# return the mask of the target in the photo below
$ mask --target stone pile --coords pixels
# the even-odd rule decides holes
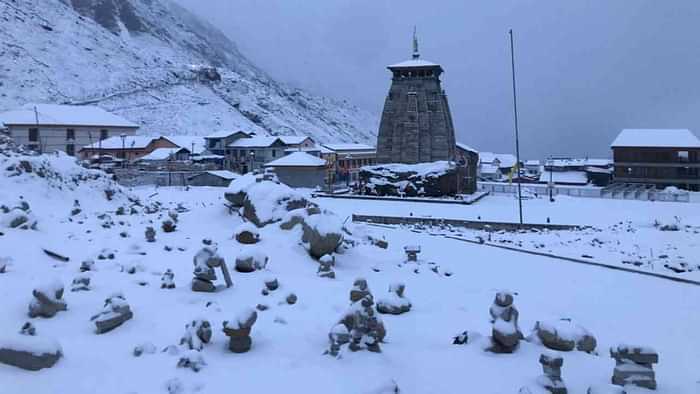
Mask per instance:
[[[597,345],[597,340],[590,332],[581,326],[574,323],[569,319],[561,319],[552,321],[538,321],[533,329],[533,333],[544,346],[550,349],[560,351],[571,351],[575,349],[589,353],[594,352]]]
[[[146,241],[152,243],[156,241],[156,232],[154,228],[150,226],[148,227],[147,227],[145,231],[145,235]]]
[[[103,310],[90,319],[95,322],[97,335],[108,332],[116,328],[133,317],[133,313],[131,310],[129,305],[123,295],[119,294],[114,294],[106,299],[104,305]]]
[[[203,349],[204,345],[210,343],[212,336],[212,330],[209,321],[200,319],[201,320],[194,320],[186,325],[184,334],[180,341],[180,345],[185,345],[189,349],[199,351]]]
[[[20,334],[24,335],[35,336],[36,334],[36,329],[34,325],[30,322],[25,322],[21,328],[20,333]]]
[[[539,362],[542,364],[543,374],[537,380],[539,385],[552,394],[567,394],[567,389],[561,377],[561,368],[563,364],[563,358],[554,354],[549,353],[545,353],[540,356]]]
[[[90,259],[89,259],[82,261],[79,269],[81,273],[82,272],[93,271],[95,270],[95,264],[94,260]]]
[[[83,291],[87,291],[91,290],[90,284],[91,280],[90,276],[83,274],[85,275],[80,275],[74,278],[71,285],[71,290],[72,292]]]
[[[176,229],[177,225],[172,220],[168,219],[167,219],[162,222],[162,223],[161,227],[163,231],[163,232],[167,233],[174,232]]]
[[[215,270],[216,266],[221,268],[227,287],[231,287],[233,284],[226,264],[223,258],[216,253],[216,248],[212,246],[208,246],[201,249],[193,258],[194,268],[193,272],[194,276],[191,287],[192,291],[199,292],[216,292],[216,287],[212,282],[217,279]]]
[[[174,289],[176,286],[174,282],[174,276],[175,276],[172,270],[171,269],[167,269],[163,274],[161,278],[161,288],[164,289]]]
[[[658,363],[658,353],[652,349],[645,347],[625,345],[619,345],[610,349],[610,356],[615,359],[616,365],[613,372],[612,381],[613,384],[622,386],[631,385],[645,388],[655,390],[657,386],[653,364]]]
[[[178,368],[188,368],[195,372],[199,372],[203,367],[207,365],[202,355],[199,351],[194,350],[190,350],[183,354],[179,359],[177,365]]]
[[[624,388],[614,385],[607,384],[603,385],[597,385],[589,387],[586,393],[589,394],[627,394]]]
[[[518,318],[519,314],[513,303],[513,295],[508,292],[498,292],[495,298],[494,302],[489,311],[491,316],[492,328],[491,346],[489,350],[495,353],[512,353],[517,349],[520,340],[523,336],[518,326]]]
[[[82,211],[79,200],[75,199],[74,202],[73,207],[71,211],[71,216],[75,216],[81,213]]]
[[[353,287],[350,292],[350,300],[353,304],[361,300],[367,296],[372,296],[371,291],[369,290],[367,281],[363,278],[359,278],[354,281]]]
[[[397,283],[390,286],[389,289],[390,296],[380,299],[377,303],[377,311],[380,313],[397,315],[410,311],[412,304],[404,295],[405,289],[405,284],[401,283]]]
[[[253,309],[247,309],[240,314],[235,321],[223,321],[223,330],[225,335],[229,337],[229,350],[235,353],[244,353],[250,350],[252,345],[252,340],[250,334],[253,326],[257,319],[257,312]]]
[[[67,311],[67,303],[63,300],[64,286],[59,282],[53,282],[32,290],[34,298],[30,303],[28,315],[33,318],[36,317],[41,317],[50,318],[54,316],[60,311]]]
[[[419,245],[406,245],[408,246],[404,246],[404,250],[407,257],[407,262],[416,262],[418,259],[418,254],[420,253],[421,249]]]
[[[335,279],[336,276],[333,268],[335,264],[335,260],[334,256],[328,254],[323,256],[319,260],[319,265],[317,273],[318,277],[326,278]]]

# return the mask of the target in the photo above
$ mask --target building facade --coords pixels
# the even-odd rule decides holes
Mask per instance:
[[[637,183],[652,184],[659,188],[673,186],[694,191],[700,191],[700,140],[690,130],[682,129],[640,129],[627,129],[622,131],[611,145],[613,151],[614,169],[614,182],[619,183]]]
[[[332,152],[327,158],[329,170],[332,174],[333,182],[345,181],[347,183],[359,181],[359,175],[361,167],[377,164],[377,151],[374,147],[364,144],[342,143],[336,144],[323,144],[322,146]]]
[[[84,146],[93,144],[98,141],[121,135],[134,136],[139,126],[125,119],[94,106],[81,106],[42,104],[28,104],[19,109],[0,113],[0,124],[4,124],[15,143],[41,153],[61,151],[73,156]]]
[[[169,148],[180,148],[177,144],[171,141],[166,137],[130,136],[114,136],[83,147],[79,151],[79,156],[83,159],[89,159],[94,157],[111,156],[117,159],[129,161],[137,160],[153,152],[158,149]]]
[[[388,66],[392,74],[392,84],[386,98],[379,129],[377,143],[377,163],[403,163],[410,164],[446,160],[455,161],[455,133],[447,97],[441,85],[440,76],[444,69],[438,64],[420,59],[417,40],[414,34],[414,51],[412,60]]]

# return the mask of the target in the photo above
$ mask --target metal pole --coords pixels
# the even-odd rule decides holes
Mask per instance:
[[[513,95],[514,117],[516,148],[516,155],[517,185],[518,195],[519,217],[519,221],[522,226],[523,223],[522,197],[521,192],[521,184],[519,174],[520,159],[519,150],[519,140],[518,117],[517,106],[516,83],[514,53],[513,32],[511,28],[509,31],[510,40],[511,58],[512,77]]]
[[[549,162],[549,172],[550,176],[549,185],[549,194],[550,202],[554,202],[553,195],[554,184],[553,181],[553,160],[551,156],[550,155]]]

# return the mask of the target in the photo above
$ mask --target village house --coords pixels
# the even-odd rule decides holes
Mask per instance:
[[[640,183],[653,185],[659,188],[673,186],[694,191],[700,190],[700,139],[687,129],[626,129],[621,131],[611,145],[613,151],[614,169],[614,182],[619,183]]]
[[[305,149],[314,147],[315,143],[310,137],[304,136],[250,136],[242,137],[235,140],[227,145],[226,154],[227,160],[230,164],[232,169],[242,173],[262,168],[265,164],[282,157],[286,155],[288,149]]]
[[[539,175],[539,183],[546,183],[553,182],[554,184],[569,185],[585,185],[591,183],[597,186],[606,186],[610,183],[612,176],[612,160],[608,159],[582,158],[558,157],[551,157],[544,161],[543,169]]]
[[[231,182],[239,176],[231,171],[221,170],[211,170],[189,177],[188,180],[188,185],[193,186],[203,186],[224,187],[228,187]]]
[[[358,180],[361,167],[376,164],[377,156],[376,149],[371,146],[363,144],[345,143],[339,143],[337,144],[322,144],[323,147],[333,152],[329,156],[331,160],[328,165],[332,168],[335,173],[335,181],[342,180],[349,182],[353,182]]]
[[[160,148],[181,148],[177,144],[166,137],[134,136],[127,136],[116,136],[105,139],[83,147],[79,152],[81,159],[89,159],[96,157],[110,156],[121,160],[132,161],[139,159],[147,155]]]
[[[297,151],[280,158],[272,161],[264,165],[265,168],[273,168],[275,173],[280,181],[291,187],[297,187],[312,188],[323,187],[326,183],[326,161],[314,155],[301,151]]]
[[[129,137],[134,136],[139,126],[119,116],[113,114],[95,106],[81,106],[46,104],[28,104],[18,109],[0,113],[0,122],[8,131],[15,143],[39,152],[49,152],[62,151],[72,156],[76,154],[82,146],[89,145],[113,137],[124,135]]]
[[[229,156],[229,150],[228,145],[241,138],[248,138],[253,137],[256,133],[248,133],[240,130],[238,131],[223,130],[204,137],[206,151],[212,154],[223,156]]]

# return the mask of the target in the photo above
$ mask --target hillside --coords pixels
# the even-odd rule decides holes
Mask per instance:
[[[48,102],[82,104],[97,104],[142,125],[141,134],[206,134],[223,129],[243,129],[269,134],[307,134],[320,141],[373,142],[377,123],[377,116],[347,103],[317,96],[287,86],[272,79],[251,63],[237,50],[236,45],[219,31],[168,0],[0,0],[0,110],[10,109],[28,102]]]

